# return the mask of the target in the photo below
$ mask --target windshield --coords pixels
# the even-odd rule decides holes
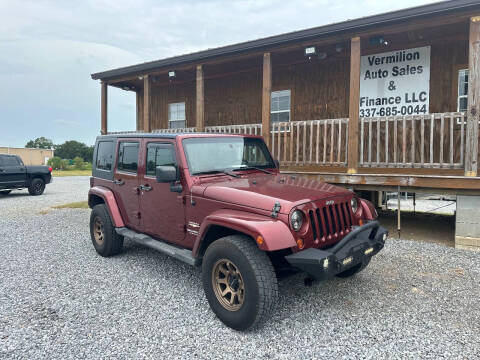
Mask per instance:
[[[190,138],[183,140],[183,145],[189,168],[191,175],[206,173],[222,172],[244,168],[257,168],[262,169],[275,168],[273,160],[263,140],[258,138],[228,137],[209,137],[205,138]]]

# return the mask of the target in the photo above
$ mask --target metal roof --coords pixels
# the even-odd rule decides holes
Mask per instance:
[[[414,7],[361,18],[283,34],[240,43],[172,57],[92,74],[92,79],[105,79],[114,78],[120,76],[137,74],[160,68],[177,66],[183,64],[195,62],[257,50],[268,47],[288,44],[293,42],[307,40],[324,36],[329,36],[346,32],[350,32],[362,30],[375,26],[382,25],[386,25],[399,22],[434,15],[438,15],[477,8],[480,9],[480,0],[451,0],[420,6]]]

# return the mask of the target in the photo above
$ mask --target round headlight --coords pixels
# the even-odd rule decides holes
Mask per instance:
[[[293,212],[291,216],[290,223],[293,230],[298,231],[301,229],[303,222],[303,215],[301,211],[297,210]]]
[[[353,213],[356,213],[358,209],[358,201],[354,196],[351,200],[351,206]]]

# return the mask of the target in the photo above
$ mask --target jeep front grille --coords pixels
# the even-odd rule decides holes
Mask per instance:
[[[347,202],[340,203],[329,205],[319,208],[314,205],[314,209],[308,211],[309,220],[312,225],[313,239],[324,242],[336,238],[342,237],[351,231],[353,219],[349,203]]]

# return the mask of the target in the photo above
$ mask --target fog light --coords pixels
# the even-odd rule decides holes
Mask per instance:
[[[367,255],[373,252],[375,250],[373,249],[375,248],[371,247],[367,249],[366,249],[364,253],[366,255]]]
[[[343,266],[344,265],[345,266],[349,264],[353,261],[353,257],[351,256],[346,258],[342,261]]]
[[[323,262],[323,268],[326,269],[329,267],[329,259],[327,258],[325,258]]]
[[[387,233],[384,233],[383,236],[383,241],[386,241],[387,239]]]

